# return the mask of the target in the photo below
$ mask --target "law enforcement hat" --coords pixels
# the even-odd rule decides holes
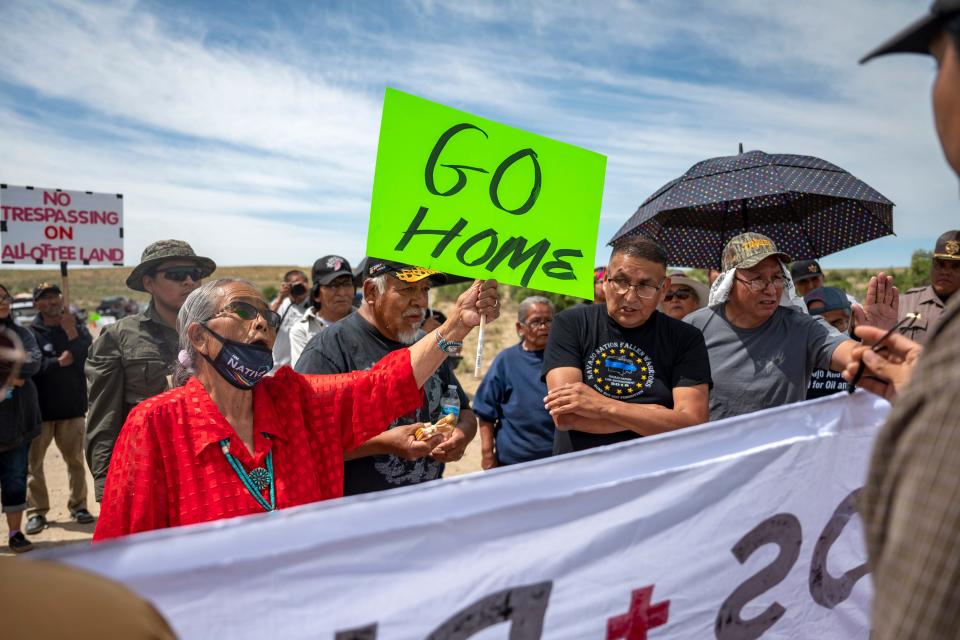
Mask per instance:
[[[937,240],[934,251],[934,258],[949,260],[960,260],[960,230],[951,230],[942,234]]]
[[[795,283],[804,280],[816,277],[822,277],[823,273],[817,260],[799,260],[791,263],[791,278]]]
[[[936,0],[930,8],[929,13],[914,22],[862,58],[859,62],[862,64],[876,57],[894,53],[913,53],[930,54],[929,47],[934,37],[942,30],[944,26],[951,18],[960,15],[960,0]]]

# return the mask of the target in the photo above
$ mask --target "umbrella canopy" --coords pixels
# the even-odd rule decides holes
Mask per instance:
[[[700,162],[650,196],[612,238],[611,243],[632,234],[643,234],[661,243],[666,248],[670,265],[703,268],[719,268],[723,247],[732,236],[749,231],[763,234],[773,239],[779,249],[797,260],[818,258],[892,233],[892,202],[868,185],[837,166],[816,157],[750,151],[734,156],[719,157]]]

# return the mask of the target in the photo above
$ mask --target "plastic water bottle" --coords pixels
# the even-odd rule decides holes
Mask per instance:
[[[441,399],[441,417],[452,412],[459,421],[460,408],[460,402],[456,385],[450,384]]]

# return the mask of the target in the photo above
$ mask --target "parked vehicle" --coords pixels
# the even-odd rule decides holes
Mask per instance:
[[[137,301],[124,296],[113,296],[102,299],[95,312],[102,316],[111,316],[117,319],[123,318],[128,315],[139,313],[139,304]]]

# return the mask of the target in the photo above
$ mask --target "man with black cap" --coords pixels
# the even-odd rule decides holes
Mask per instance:
[[[901,334],[921,344],[925,344],[930,333],[939,320],[949,299],[960,287],[960,231],[950,230],[941,235],[936,242],[931,266],[930,285],[911,289],[901,296],[899,314],[901,319],[912,313],[918,313],[919,317],[904,325],[900,330]]]
[[[84,377],[84,365],[92,340],[88,331],[65,306],[60,288],[56,284],[42,283],[33,290],[34,305],[38,312],[30,328],[36,338],[42,354],[39,371],[32,379],[37,388],[42,421],[42,432],[31,443],[29,455],[28,500],[28,521],[24,531],[29,535],[37,534],[47,526],[47,516],[50,506],[44,471],[44,460],[51,441],[55,441],[67,466],[70,492],[67,506],[71,517],[80,524],[91,524],[95,518],[87,509],[87,489],[83,450],[84,421],[87,405],[86,383]]]
[[[824,275],[817,260],[797,260],[790,265],[791,275],[797,294],[801,297],[805,296],[809,292],[824,286]]]
[[[350,264],[345,258],[335,255],[328,255],[317,260],[313,265],[312,274],[313,285],[310,291],[311,305],[301,317],[290,327],[289,336],[291,363],[295,365],[308,341],[322,330],[350,314],[353,309],[352,304],[356,289]]]
[[[424,482],[442,477],[443,463],[459,460],[476,432],[476,419],[468,404],[469,400],[448,364],[444,363],[423,386],[424,402],[414,413],[400,418],[385,432],[346,454],[344,473],[344,495],[354,495]],[[412,344],[424,335],[420,328],[428,306],[428,294],[431,284],[443,284],[447,278],[437,271],[370,257],[367,261],[363,286],[363,302],[358,310],[312,338],[305,348],[294,369],[301,373],[334,374],[367,369],[390,352]],[[436,422],[441,416],[441,397],[451,385],[456,391],[461,409],[455,430],[444,437],[421,441],[416,438],[417,429],[427,423]],[[434,331],[438,347],[448,353],[458,353],[462,344],[444,338],[438,329]]]
[[[884,341],[885,350],[877,354],[868,348],[883,337],[883,332],[867,326],[855,330],[867,345],[857,351],[844,376],[851,379],[861,361],[868,369],[862,386],[897,402],[876,442],[867,481],[859,504],[865,527],[869,560],[875,590],[871,631],[873,640],[955,638],[960,628],[960,442],[957,420],[957,398],[960,393],[960,296],[952,296],[937,323],[929,332],[925,348],[898,334]],[[908,52],[933,55],[938,64],[932,99],[936,128],[948,163],[960,176],[960,0],[936,0],[928,14],[864,58],[861,62],[889,53]]]
[[[211,259],[197,256],[189,244],[180,240],[161,240],[148,246],[144,251],[140,262],[126,279],[127,287],[152,295],[148,307],[143,313],[125,317],[106,327],[91,347],[85,367],[89,396],[85,445],[86,458],[94,479],[96,499],[101,500],[111,455],[121,428],[130,410],[141,401],[168,390],[178,352],[177,315],[186,298],[217,267]]]

